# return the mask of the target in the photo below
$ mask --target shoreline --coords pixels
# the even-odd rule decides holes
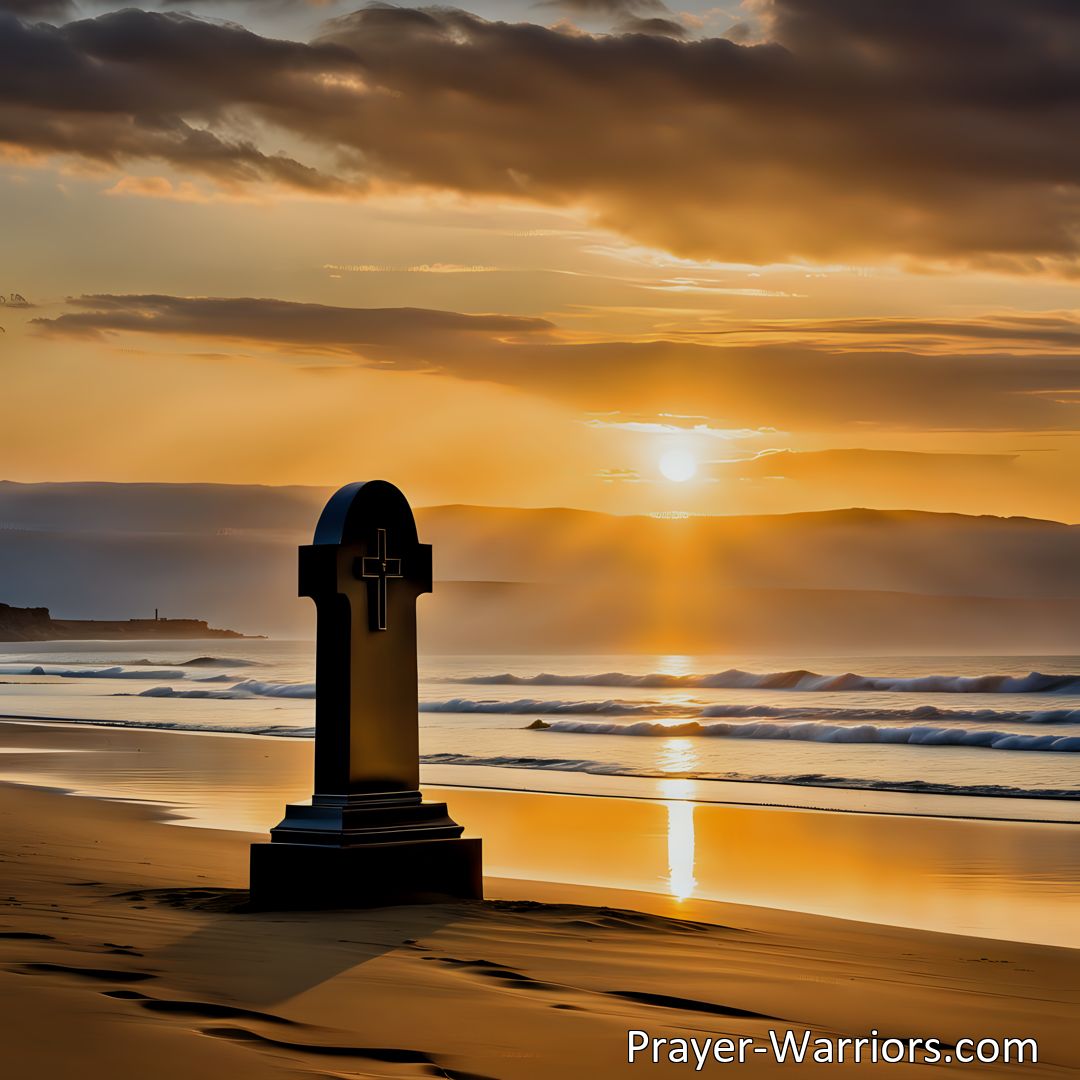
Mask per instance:
[[[675,780],[649,797],[527,791],[502,787],[448,786],[445,771],[422,778],[428,796],[449,803],[454,818],[485,840],[485,869],[494,877],[631,891],[681,902],[726,902],[977,936],[1080,947],[1080,932],[1068,900],[1080,887],[1080,851],[1066,823],[881,814],[696,801],[684,782]],[[280,818],[285,802],[305,802],[310,796],[312,741],[217,734],[210,740],[189,732],[115,727],[0,722],[0,781],[72,791],[84,803],[97,797],[148,803],[170,810],[179,831],[226,830],[238,835],[263,835]]]
[[[422,754],[421,773],[442,787],[622,798],[648,798],[724,805],[888,816],[991,821],[1022,821],[1038,824],[1080,824],[1080,789],[1074,794],[1041,794],[1037,790],[1017,789],[1011,794],[985,794],[982,790],[942,784],[933,789],[912,788],[909,781],[880,787],[857,783],[790,783],[783,779],[689,776],[677,773],[619,773],[425,761]],[[7,713],[0,713],[0,723],[158,733],[166,735],[313,742],[307,732],[272,734],[253,731],[168,727],[161,723]],[[1058,806],[1058,817],[1041,817],[1005,812],[1002,804],[1031,804]],[[787,800],[745,798],[759,787],[790,792]],[[447,778],[456,775],[459,769],[488,782],[467,783]],[[844,796],[858,796],[884,805],[844,805]],[[810,804],[811,797],[821,802],[826,791],[842,797],[831,805]],[[968,813],[953,812],[959,799],[968,802]],[[681,794],[658,790],[658,786],[679,785]],[[906,805],[889,808],[887,802],[905,800]],[[529,787],[518,778],[523,774],[532,778]],[[728,787],[745,796],[737,799]],[[910,805],[916,800],[925,806]]]

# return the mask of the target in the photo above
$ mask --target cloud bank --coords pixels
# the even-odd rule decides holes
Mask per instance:
[[[73,15],[77,9],[73,0],[0,0],[0,13],[8,12],[26,19],[32,19],[53,20]]]
[[[1023,353],[974,348],[980,336],[971,336],[971,350],[922,353],[903,337],[908,321],[898,320],[893,341],[848,343],[842,351],[800,343],[751,346],[680,341],[575,343],[564,340],[551,322],[540,318],[491,314],[473,315],[413,308],[354,308],[253,298],[194,298],[159,295],[98,295],[74,300],[75,311],[33,321],[38,331],[49,335],[90,338],[135,333],[170,338],[192,337],[306,353],[332,353],[385,370],[435,370],[460,379],[493,382],[567,402],[585,410],[656,414],[658,407],[686,415],[704,408],[745,428],[844,424],[924,430],[1077,431],[1080,375],[1073,352],[1060,350],[1063,328],[1057,316],[1047,320],[1044,352],[1036,352],[1038,318],[1025,332]],[[822,474],[821,464],[859,469],[858,460],[831,461],[790,455],[782,464]],[[982,474],[994,461],[964,459],[951,464],[981,465]],[[764,461],[761,467],[771,476],[778,461]]]
[[[749,46],[720,38],[681,41],[657,32],[590,35],[569,29],[490,21],[456,9],[371,7],[331,20],[312,43],[283,41],[176,13],[125,10],[53,27],[0,14],[0,141],[41,153],[71,154],[112,165],[153,160],[230,185],[269,184],[313,193],[361,196],[374,188],[434,189],[588,209],[597,223],[680,255],[759,263],[786,260],[951,260],[991,269],[1077,273],[1080,224],[1080,8],[1067,0],[939,0],[931,10],[902,0],[770,0],[757,6],[766,40]],[[593,4],[640,19],[661,18],[642,4]]]
[[[548,333],[554,326],[545,319],[494,314],[474,315],[419,308],[351,308],[259,298],[176,297],[152,294],[119,296],[90,295],[73,302],[85,310],[33,321],[48,334],[95,338],[111,332],[131,332],[157,335],[210,337],[222,341],[271,344],[312,352],[329,351],[397,363],[401,367],[425,366],[424,353],[439,348],[455,354],[458,345],[479,346]]]

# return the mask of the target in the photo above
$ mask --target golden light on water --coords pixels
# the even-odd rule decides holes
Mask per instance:
[[[668,891],[677,899],[682,900],[692,896],[697,885],[694,873],[695,849],[694,803],[687,801],[693,795],[693,781],[675,777],[658,781],[659,791],[664,800],[667,813],[667,837]],[[663,772],[676,774],[692,772],[699,762],[694,739],[675,737],[662,740],[657,764]],[[664,721],[673,725],[681,721]]]
[[[658,754],[657,765],[663,773],[682,774],[694,771],[698,763],[698,756],[693,739],[684,737],[664,738]],[[661,781],[662,792],[670,797],[689,797],[689,789],[681,790],[677,795],[667,790],[668,786],[681,783],[679,781],[666,779]],[[663,726],[673,728],[686,721],[671,719],[658,722]]]
[[[691,780],[660,780],[661,794],[669,797],[665,803],[667,814],[668,891],[678,900],[688,899],[693,895],[698,884],[695,875],[695,824],[694,820],[695,804],[685,799],[692,791]],[[686,742],[689,740],[671,740],[675,742]]]
[[[690,673],[692,669],[692,658],[686,655],[672,654],[660,656],[657,668],[659,673],[667,675],[682,675]]]

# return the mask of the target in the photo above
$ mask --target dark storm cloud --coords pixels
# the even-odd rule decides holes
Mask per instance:
[[[252,10],[257,9],[262,13],[286,12],[298,9],[307,9],[316,12],[328,12],[330,9],[346,5],[349,0],[158,0],[157,6],[188,11],[199,8],[228,6],[245,7]]]
[[[233,183],[267,180],[306,190],[341,191],[338,180],[285,154],[269,152],[225,122],[232,111],[246,108],[309,107],[306,91],[310,79],[354,64],[353,57],[334,45],[313,46],[264,38],[233,25],[220,25],[171,14],[128,10],[58,26],[25,23],[0,14],[0,140],[32,151],[69,153],[108,163],[151,158]]]
[[[891,0],[870,5],[781,0],[770,7],[772,42],[751,48],[720,39],[686,42],[638,36],[571,35],[532,26],[489,23],[458,12],[359,12],[332,22],[325,39],[354,47],[372,81],[392,92],[376,111],[365,111],[365,130],[387,174],[402,181],[529,197],[551,203],[587,202],[603,223],[677,253],[761,262],[791,257],[855,258],[893,252],[1015,260],[1042,255],[1074,256],[1080,239],[1080,142],[1071,135],[1080,124],[1080,6],[1045,0],[1009,4],[943,0],[932,7]],[[1011,28],[1015,45],[1002,39],[1001,24]],[[440,147],[468,147],[452,157]]]
[[[77,11],[77,7],[73,0],[0,0],[0,13],[8,12],[28,20],[48,20],[72,16]]]
[[[617,24],[617,29],[623,33],[634,33],[681,38],[687,36],[687,30],[683,25],[671,19],[655,17],[647,18],[632,17],[624,20]]]
[[[595,14],[617,16],[627,16],[667,11],[666,5],[659,0],[545,0],[544,6],[557,7],[573,13],[591,15]]]
[[[837,352],[805,345],[719,346],[688,342],[607,342],[576,344],[560,342],[547,320],[497,315],[470,315],[417,309],[356,309],[255,299],[182,298],[165,296],[91,296],[77,301],[79,311],[35,322],[41,331],[52,335],[87,336],[131,332],[249,343],[299,352],[330,351],[390,370],[435,370],[457,378],[493,382],[564,401],[584,410],[687,414],[706,409],[727,424],[809,428],[856,424],[868,428],[1037,431],[1080,431],[1080,369],[1073,355],[984,353],[934,355],[893,348]]]
[[[768,43],[744,46],[725,39],[682,41],[656,34],[585,34],[533,25],[491,22],[458,10],[372,7],[332,20],[313,44],[267,40],[244,30],[177,15],[127,11],[53,28],[7,22],[0,31],[0,140],[113,162],[149,157],[237,182],[258,178],[313,189],[362,191],[372,181],[588,207],[599,223],[682,255],[759,262],[798,258],[851,261],[903,255],[1011,270],[1076,270],[1080,233],[1080,7],[1071,0],[939,0],[929,5],[900,0],[773,0],[758,7]],[[651,17],[637,4],[630,17]]]

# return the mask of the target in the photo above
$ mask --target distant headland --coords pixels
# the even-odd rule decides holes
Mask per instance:
[[[94,640],[101,639],[143,639],[156,638],[179,639],[223,638],[238,639],[262,635],[246,635],[234,630],[210,628],[205,620],[181,618],[158,618],[156,610],[154,618],[118,620],[65,620],[53,619],[47,607],[21,608],[0,603],[0,641]]]

